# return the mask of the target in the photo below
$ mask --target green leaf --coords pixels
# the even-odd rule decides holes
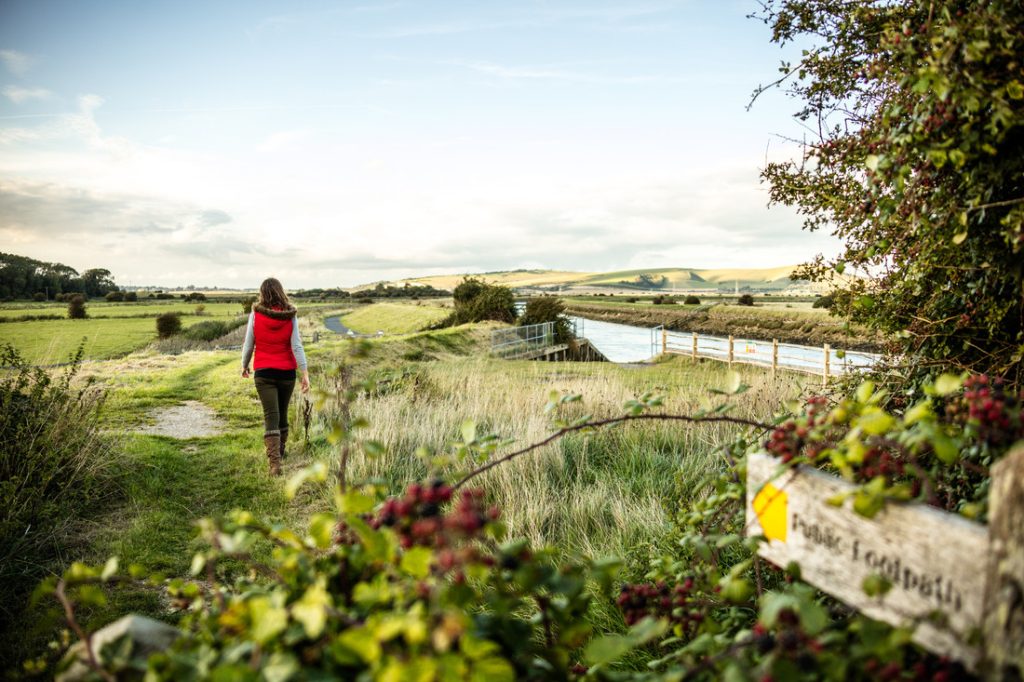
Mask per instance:
[[[935,394],[939,396],[947,396],[957,391],[962,387],[963,381],[961,376],[949,373],[943,373],[936,379],[934,387]]]
[[[465,420],[461,426],[461,432],[464,442],[468,444],[474,442],[476,439],[476,423],[472,420]]]
[[[338,508],[341,513],[348,514],[360,514],[372,511],[375,505],[374,499],[370,496],[357,491],[350,491],[338,497]]]
[[[405,572],[411,576],[418,579],[423,579],[428,575],[433,555],[432,550],[426,547],[413,547],[405,552],[401,559],[400,568]]]
[[[279,651],[273,653],[266,661],[261,664],[260,669],[261,679],[267,682],[286,682],[299,672],[300,667],[294,656]]]
[[[302,598],[291,607],[292,616],[303,625],[306,635],[311,639],[317,639],[324,630],[327,617],[327,608],[332,605],[332,600],[325,587],[326,578],[321,576],[315,585],[308,587]]]
[[[876,155],[870,154],[865,159],[865,166],[873,171],[877,170],[880,161],[880,157]]]
[[[302,469],[289,479],[285,486],[285,494],[288,499],[292,499],[300,488],[309,481],[321,482],[326,481],[327,475],[327,466],[322,462],[317,462]]]
[[[317,548],[326,549],[332,544],[334,528],[337,522],[336,517],[331,514],[321,513],[313,516],[310,521],[309,528],[309,535]]]
[[[952,240],[953,244],[958,245],[962,244],[966,239],[968,235],[967,229],[963,231],[958,233],[953,236]]]
[[[584,652],[584,657],[588,664],[592,666],[614,662],[634,648],[642,645],[666,632],[669,626],[667,621],[646,617],[632,627],[626,635],[611,634],[594,638],[587,646]]]
[[[960,455],[959,449],[954,441],[944,434],[937,432],[931,435],[930,441],[938,459],[947,465],[951,465],[959,459]]]
[[[881,435],[887,432],[895,426],[896,420],[890,415],[878,408],[876,408],[866,412],[856,419],[855,425],[868,435]]]
[[[877,573],[873,573],[865,578],[862,583],[862,588],[866,595],[873,597],[885,595],[892,587],[893,583],[883,576]]]
[[[115,556],[109,558],[105,564],[100,576],[102,581],[107,581],[117,572],[119,564],[118,558]]]
[[[287,610],[273,605],[270,598],[265,596],[257,596],[248,600],[247,605],[252,625],[250,631],[253,640],[260,644],[265,644],[274,638],[286,628],[288,620]]]
[[[904,415],[904,424],[908,426],[912,425],[922,420],[933,416],[931,400],[926,398],[912,406]]]
[[[338,637],[339,643],[357,655],[368,665],[372,665],[379,661],[382,653],[380,644],[374,635],[365,627],[354,627],[346,630]]]

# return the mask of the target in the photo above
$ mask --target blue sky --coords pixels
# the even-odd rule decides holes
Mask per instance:
[[[799,218],[785,208],[768,209],[758,173],[766,158],[790,158],[800,150],[781,138],[803,134],[790,117],[797,104],[774,92],[746,110],[754,86],[773,79],[784,51],[768,42],[768,28],[746,17],[756,3],[724,0],[545,2],[159,2],[5,0],[0,6],[0,234],[4,250],[84,268],[108,266],[122,283],[252,286],[271,273],[292,287],[345,285],[422,274],[529,267],[598,270],[646,267],[751,267],[790,264],[837,250],[833,238],[801,231]]]

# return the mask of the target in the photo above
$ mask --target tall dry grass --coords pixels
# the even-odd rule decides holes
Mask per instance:
[[[385,455],[370,459],[357,451],[349,463],[350,480],[382,480],[393,492],[431,472],[415,452],[424,446],[437,453],[451,451],[465,419],[475,421],[479,433],[492,432],[515,441],[504,452],[541,440],[553,432],[551,417],[542,410],[551,390],[581,394],[584,400],[564,416],[613,417],[623,413],[623,403],[651,389],[666,395],[664,412],[689,415],[722,401],[709,390],[726,386],[728,369],[720,363],[696,363],[680,359],[648,367],[630,368],[606,364],[511,362],[481,357],[459,357],[424,363],[390,364],[393,380],[378,394],[361,397],[352,407],[353,414],[365,417],[371,425],[359,437],[377,440],[388,446]],[[502,509],[511,534],[573,553],[623,556],[658,543],[664,533],[667,515],[680,504],[676,497],[719,463],[718,446],[735,435],[739,427],[728,425],[682,426],[665,422],[644,422],[619,426],[587,435],[570,435],[543,449],[495,468],[475,480]],[[772,380],[769,375],[753,367],[740,370],[751,390],[730,399],[735,405],[733,414],[768,421],[784,402],[802,389],[799,378]],[[450,466],[439,473],[450,481],[456,474]]]

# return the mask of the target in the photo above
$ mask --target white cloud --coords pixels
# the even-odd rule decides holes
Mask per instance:
[[[4,88],[2,93],[15,104],[21,104],[28,101],[34,100],[44,100],[49,99],[54,94],[43,88],[29,88],[11,85]]]
[[[29,71],[34,61],[30,56],[15,50],[5,49],[0,51],[0,59],[8,71],[15,76],[22,76]]]

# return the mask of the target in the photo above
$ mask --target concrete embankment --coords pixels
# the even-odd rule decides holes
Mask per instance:
[[[591,319],[647,327],[662,325],[669,329],[718,336],[730,336],[767,340],[776,339],[782,342],[813,346],[820,346],[827,343],[836,348],[877,352],[882,351],[883,343],[882,337],[862,328],[845,329],[843,320],[829,315],[779,309],[764,309],[753,307],[750,311],[721,306],[703,306],[696,308],[685,308],[681,306],[648,306],[640,307],[576,304],[567,305],[568,314]]]

